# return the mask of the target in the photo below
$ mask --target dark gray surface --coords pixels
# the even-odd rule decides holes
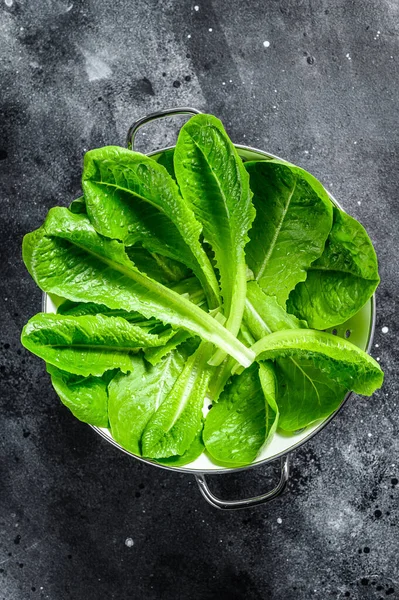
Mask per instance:
[[[143,0],[88,1],[0,0],[0,106],[2,126],[0,154],[2,330],[1,337],[1,509],[0,600],[50,599],[229,600],[354,598],[359,599],[399,598],[398,536],[399,462],[397,383],[395,376],[398,356],[396,295],[398,291],[398,115],[399,5],[395,0],[277,1],[222,0],[190,2]],[[221,117],[234,140],[271,151],[307,168],[322,180],[347,210],[367,227],[379,254],[382,282],[377,295],[378,313],[374,352],[386,372],[386,385],[371,399],[353,398],[325,431],[296,453],[289,493],[266,507],[230,514],[215,511],[202,500],[192,478],[143,465],[118,452],[68,413],[53,393],[42,362],[20,348],[20,327],[40,308],[40,293],[22,265],[20,250],[23,234],[40,225],[50,205],[67,203],[79,194],[81,158],[86,149],[109,143],[123,144],[127,127],[136,118],[154,110],[181,104],[195,106]],[[268,487],[271,467],[226,479],[225,492],[242,494]],[[148,148],[164,143],[155,127],[147,130]],[[124,545],[127,538],[133,538],[133,547]]]

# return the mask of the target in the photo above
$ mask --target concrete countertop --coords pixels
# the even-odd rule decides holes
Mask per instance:
[[[388,0],[320,0],[223,1],[84,0],[1,0],[0,11],[0,181],[1,299],[3,319],[0,348],[1,419],[0,564],[0,600],[50,599],[105,600],[257,600],[360,599],[399,598],[398,529],[399,506],[398,343],[398,161],[399,129],[398,125],[399,3]],[[81,158],[87,149],[106,144],[124,144],[127,129],[133,120],[157,109],[178,105],[194,106],[222,118],[234,142],[256,146],[286,158],[314,173],[352,215],[366,226],[379,256],[382,282],[377,294],[378,312],[374,351],[387,375],[384,387],[370,399],[353,397],[327,429],[294,454],[292,476],[287,494],[265,507],[228,514],[214,510],[203,501],[192,477],[163,471],[126,457],[77,420],[58,402],[42,362],[20,347],[21,326],[40,308],[41,294],[22,265],[21,242],[24,234],[40,225],[51,205],[66,205],[80,193]],[[215,489],[237,496],[266,490],[277,476],[278,464],[211,482]],[[150,127],[138,138],[142,148],[153,149],[174,140],[175,128]]]

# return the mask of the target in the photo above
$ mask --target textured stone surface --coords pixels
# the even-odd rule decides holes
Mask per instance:
[[[279,0],[262,1],[220,0],[191,2],[70,0],[0,0],[0,106],[1,292],[2,312],[0,381],[1,385],[0,600],[51,599],[237,600],[354,598],[359,599],[399,598],[398,536],[399,460],[397,389],[398,340],[396,302],[399,270],[397,249],[399,112],[397,103],[399,4],[393,0]],[[376,246],[382,270],[374,353],[386,371],[386,385],[371,399],[352,398],[328,428],[293,455],[293,472],[288,494],[266,507],[230,514],[215,511],[202,500],[192,477],[148,467],[123,455],[74,418],[61,406],[52,390],[42,362],[21,349],[19,337],[22,324],[40,308],[40,294],[23,267],[20,252],[22,235],[41,223],[50,205],[66,204],[78,195],[81,160],[85,149],[108,143],[123,144],[128,125],[136,118],[154,110],[175,105],[192,105],[222,117],[234,141],[267,149],[307,168],[322,180],[348,210],[366,226]],[[275,473],[268,467],[211,483],[236,496],[265,489]],[[153,127],[139,138],[148,148],[163,145],[172,132]]]

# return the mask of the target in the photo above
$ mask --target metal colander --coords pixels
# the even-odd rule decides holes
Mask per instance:
[[[351,391],[345,397],[339,409],[330,416],[315,423],[308,427],[291,435],[276,433],[271,441],[252,464],[244,467],[233,468],[224,468],[213,464],[205,453],[190,464],[176,467],[160,465],[154,461],[137,456],[126,450],[114,440],[108,429],[91,426],[103,438],[123,452],[143,462],[160,468],[194,475],[203,496],[212,506],[221,509],[238,509],[262,504],[281,495],[285,488],[289,477],[289,455],[319,432],[332,420],[343,405],[352,396]],[[280,480],[275,488],[255,497],[237,500],[224,500],[215,496],[209,488],[206,475],[246,470],[255,468],[278,459],[281,463],[281,469]],[[351,342],[368,353],[372,345],[375,325],[375,299],[374,295],[360,311],[343,325],[336,327],[333,333],[342,337],[350,337]],[[179,107],[150,114],[136,121],[129,129],[127,139],[128,148],[135,149],[135,135],[141,127],[155,120],[180,115],[189,115],[200,114],[197,109],[186,107]],[[283,162],[287,161],[265,151],[247,146],[235,144],[238,153],[243,160],[268,160],[277,158]],[[43,294],[43,312],[54,312],[62,299]],[[157,157],[163,152],[174,147],[170,147],[148,153],[149,156]],[[340,204],[329,194],[331,201],[342,210]]]

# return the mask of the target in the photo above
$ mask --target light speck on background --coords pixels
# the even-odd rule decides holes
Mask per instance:
[[[109,66],[99,57],[95,55],[82,51],[86,61],[85,68],[90,82],[109,78],[111,76],[112,72]]]
[[[130,538],[126,538],[125,543],[126,546],[130,548],[131,547],[133,547],[134,543],[133,539],[129,537]]]
[[[282,520],[279,516],[277,519],[277,523],[280,524],[282,524]]]
[[[263,44],[264,47],[267,48],[270,46],[270,42],[268,41],[264,41]]]
[[[187,37],[189,40],[191,38],[191,34],[188,34]]]
[[[11,7],[13,4],[13,0],[5,0],[5,2],[6,6]]]
[[[381,330],[383,334],[384,332],[384,334],[388,333],[389,330],[387,326],[383,326]]]
[[[209,28],[209,32],[212,32],[214,30],[211,28]]]
[[[346,57],[348,60],[351,60],[350,54],[348,53],[347,52]]]
[[[357,201],[357,203],[360,207],[361,204],[361,201],[359,201],[361,200]]]
[[[195,4],[194,9],[197,13],[199,11],[199,7],[200,6],[196,5]]]

